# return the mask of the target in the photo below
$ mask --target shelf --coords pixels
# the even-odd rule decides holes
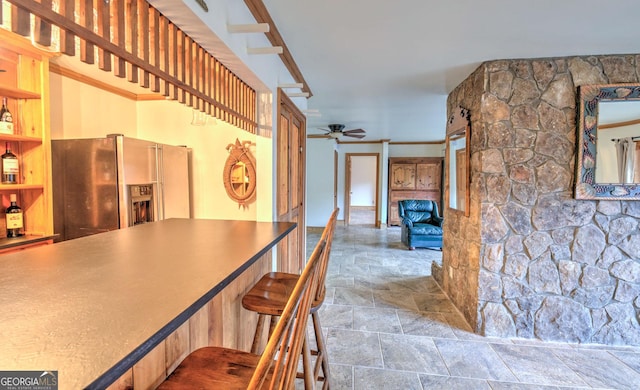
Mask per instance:
[[[0,96],[17,99],[40,99],[42,94],[28,91],[12,87],[4,86],[0,85]]]
[[[42,138],[36,137],[27,136],[11,134],[1,134],[0,132],[0,141],[21,142],[25,142],[42,143]]]
[[[23,246],[32,246],[38,243],[44,243],[49,240],[53,240],[54,235],[49,235],[45,236],[41,235],[25,235],[20,237],[14,238],[0,238],[0,253],[10,249]]]
[[[45,187],[41,184],[0,184],[0,191],[7,191],[28,190],[41,190]]]

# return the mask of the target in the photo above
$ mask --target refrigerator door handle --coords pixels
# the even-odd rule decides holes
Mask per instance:
[[[163,167],[164,163],[163,158],[163,152],[162,147],[156,144],[155,146],[156,158],[156,176],[158,183],[158,220],[165,220],[165,209],[164,190],[165,192],[164,183],[164,171]]]

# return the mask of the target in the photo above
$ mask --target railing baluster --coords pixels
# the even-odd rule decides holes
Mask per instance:
[[[155,8],[151,8],[149,15],[149,21],[151,34],[150,35],[150,62],[154,67],[158,68],[159,58],[159,49],[160,45],[159,40],[159,19],[160,17],[159,13]],[[152,92],[160,92],[160,78],[154,75],[152,80],[151,87]]]
[[[169,54],[169,74],[175,78],[176,78],[177,74],[177,29],[174,24],[170,23],[168,24],[169,32],[169,44],[168,48]],[[178,97],[178,90],[177,86],[173,85],[172,88],[172,99],[177,101]]]
[[[160,27],[160,63],[159,65],[162,70],[169,73],[169,58],[170,54],[169,45],[169,23],[168,18],[162,17]],[[162,92],[165,97],[170,95],[170,89],[171,85],[166,79],[163,84],[163,92]]]
[[[125,28],[126,36],[126,50],[139,58],[138,49],[138,6],[137,0],[127,0],[126,5],[126,24]],[[139,72],[138,68],[135,64],[127,62],[127,77],[129,82],[138,83],[139,76]]]
[[[11,21],[11,28],[13,32],[23,36],[30,36],[30,16],[29,12],[14,3],[11,8],[12,12]]]
[[[93,31],[93,0],[80,0],[79,4],[79,8],[80,20],[85,29]],[[81,61],[90,64],[94,64],[95,61],[94,56],[94,47],[93,43],[89,42],[84,39],[81,39],[80,46],[80,57]]]
[[[184,84],[185,79],[184,58],[185,54],[184,41],[184,35],[181,30],[177,29],[176,40],[176,46],[177,68],[176,66],[177,77],[181,84]],[[181,103],[185,103],[185,94],[184,89],[180,88],[178,95],[178,101]]]
[[[75,56],[75,35],[61,28],[60,31],[60,52],[67,55],[71,56]],[[73,20],[75,11],[75,0],[60,0],[59,5],[59,13],[64,16],[68,19]]]
[[[112,7],[112,14],[116,15],[113,21],[113,42],[121,49],[126,50],[126,37],[125,32],[126,28],[125,9],[125,0],[110,0]],[[121,78],[126,77],[126,61],[120,57],[116,57],[114,65],[114,75]]]
[[[110,39],[110,9],[109,2],[98,0],[97,14],[98,34],[106,39]],[[111,58],[111,54],[98,46],[98,64],[99,68],[105,71],[111,71],[112,67]]]
[[[149,39],[149,6],[146,0],[138,0],[138,22],[137,20],[138,28],[138,57],[148,63],[149,61],[150,48]],[[150,84],[150,73],[147,71],[143,71],[141,76],[140,85],[145,88],[149,88]]]
[[[34,22],[34,34],[33,38],[35,42],[43,46],[47,47],[51,46],[51,24],[47,22],[42,20],[38,17],[35,17]],[[45,7],[51,9],[52,5],[52,0],[40,0],[41,4]]]

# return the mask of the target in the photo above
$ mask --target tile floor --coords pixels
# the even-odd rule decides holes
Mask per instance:
[[[333,389],[520,389],[568,389],[587,388],[610,389],[640,389],[640,348],[538,342],[534,340],[486,338],[473,334],[466,322],[430,276],[431,261],[440,257],[442,252],[427,249],[407,250],[400,242],[400,228],[376,229],[359,226],[338,226],[335,233],[327,281],[327,298],[320,312],[330,358]],[[320,236],[317,228],[309,231],[309,251]]]

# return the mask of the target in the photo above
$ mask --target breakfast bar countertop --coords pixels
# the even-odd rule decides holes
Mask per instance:
[[[169,219],[0,256],[0,370],[19,370],[58,371],[60,389],[94,387],[104,387],[116,379],[252,264],[295,228],[296,223],[182,219]]]

